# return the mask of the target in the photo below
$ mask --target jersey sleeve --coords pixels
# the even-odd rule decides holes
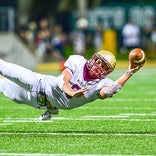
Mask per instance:
[[[104,87],[111,86],[114,82],[114,81],[108,78],[105,78],[99,82],[96,88],[96,90],[100,90]]]
[[[79,73],[81,69],[80,67],[81,67],[85,64],[86,60],[83,56],[77,55],[71,55],[67,60],[64,65],[65,67],[66,68],[70,71],[73,76],[73,77]],[[64,83],[63,76],[64,75],[59,75],[57,78],[57,80],[59,88],[63,89],[62,88]]]
[[[77,55],[71,55],[67,60],[64,65],[65,67],[69,69],[72,73],[74,73],[78,70],[77,69],[80,65],[81,64],[85,62],[86,62],[86,60],[83,56]]]
[[[93,101],[99,98],[98,95],[99,91],[104,87],[111,86],[112,85],[114,81],[108,78],[105,78],[99,81],[99,82],[92,86],[91,85],[89,90],[85,92],[85,97],[89,99],[89,101]]]

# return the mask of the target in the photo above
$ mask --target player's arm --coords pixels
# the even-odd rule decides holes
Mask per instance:
[[[143,65],[138,65],[137,67],[133,68],[132,69],[130,65],[128,69],[119,79],[118,79],[110,86],[105,87],[100,90],[99,94],[99,98],[102,99],[106,98],[111,97],[119,91],[122,87],[134,73],[138,71],[142,66]]]
[[[136,48],[131,51],[130,50],[129,57],[129,66],[127,72],[123,74],[120,78],[113,83],[113,85],[106,87],[102,88],[99,93],[99,98],[104,98],[111,97],[118,92],[121,88],[133,74],[137,72],[144,64],[146,59],[145,53],[142,49],[138,48]]]
[[[70,72],[69,69],[66,68],[62,73],[63,79],[63,87],[62,88],[63,92],[64,92],[68,95],[72,97],[79,97],[83,96],[83,93],[89,89],[87,88],[83,88],[76,91],[73,90],[70,85],[69,81],[71,80],[72,76],[71,70]]]

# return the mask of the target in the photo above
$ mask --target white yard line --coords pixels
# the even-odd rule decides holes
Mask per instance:
[[[120,113],[121,117],[122,115],[125,116],[123,115],[128,116],[156,116],[156,113],[155,112],[150,114],[144,113]]]
[[[84,107],[80,107],[76,109],[85,109],[83,110],[88,109],[93,110],[97,109],[100,110],[98,109],[103,110],[132,110],[130,109],[135,110],[154,110],[155,109],[156,111],[156,107],[134,107],[136,108],[132,107],[113,107],[115,106],[109,107],[104,107],[106,106],[101,107],[93,106],[94,107],[85,106]]]
[[[0,156],[110,156],[107,154],[108,155],[102,154],[43,154],[37,153],[33,154],[29,154],[15,153],[0,153]],[[121,155],[109,155],[112,156],[123,156]],[[127,154],[126,156],[128,156]]]
[[[143,122],[156,122],[156,119],[149,119],[147,118],[141,119],[137,117],[142,116],[146,116],[144,117],[152,116],[156,116],[156,112],[152,112],[154,113],[148,113],[150,114],[144,113],[122,113],[115,115],[98,115],[90,116],[74,117],[76,118],[72,117],[54,117],[50,120],[45,121],[41,121],[37,118],[0,118],[0,119],[3,123],[0,124],[0,126],[6,126],[12,123],[33,122],[54,122],[55,120],[74,121],[87,121],[92,120],[90,121],[103,120],[108,120],[106,121],[110,120],[121,121]],[[135,118],[130,118],[130,117],[134,117]]]
[[[96,119],[94,120],[99,119],[104,119],[102,118],[106,119],[110,119],[115,118],[115,119],[120,118],[127,118],[130,116],[128,115],[103,115],[105,116],[101,115],[103,116],[100,115],[98,116],[83,116],[83,118],[88,119]]]
[[[118,101],[125,101],[125,105],[126,103],[127,102],[131,102],[138,101],[142,102],[140,101],[151,102],[156,101],[156,98],[140,98],[142,97],[138,98],[129,98],[125,97],[127,98],[115,98],[114,97],[113,102]]]
[[[64,132],[0,132],[0,135],[16,135],[14,134],[19,135],[50,135],[59,136],[57,135],[62,136],[139,136],[152,137],[156,137],[156,134],[154,133],[98,133],[94,132],[96,133],[80,132],[75,132],[73,131],[72,133],[72,131],[68,133]]]
[[[12,125],[12,123],[0,123],[0,126],[7,126]]]
[[[126,121],[130,121],[134,122],[132,121],[143,122],[156,122],[156,119],[142,119],[136,118],[132,119],[127,117],[129,116],[124,116],[124,115],[122,116],[112,115],[110,116],[86,116],[79,118],[74,118],[70,117],[72,118],[60,117],[54,117],[50,120],[45,121],[41,121],[37,118],[11,118],[13,119],[7,118],[3,119],[3,122],[6,123],[15,123],[22,122],[20,123],[24,122],[22,123],[27,122],[54,122],[56,120],[73,121],[90,121],[88,120],[92,121],[101,120],[105,120],[109,121],[108,120]]]

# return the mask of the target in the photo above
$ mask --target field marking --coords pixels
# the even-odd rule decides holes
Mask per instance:
[[[4,118],[3,121],[3,122],[7,123],[11,123],[22,122],[53,122],[53,120],[49,120],[41,121],[37,118],[11,118],[13,119],[8,118]],[[58,118],[58,120],[61,119],[63,118]]]
[[[12,125],[12,123],[0,123],[0,126],[7,126]]]
[[[156,113],[155,112],[150,114],[144,113],[120,113],[121,117],[122,115],[125,116],[123,115],[128,116],[130,116],[128,117],[133,116],[156,116]]]
[[[96,133],[80,132],[76,132],[72,131],[67,133],[65,132],[0,132],[0,135],[16,135],[14,134],[19,135],[52,135],[59,136],[57,135],[64,136],[137,136],[152,137],[156,137],[156,133],[100,133],[96,132],[98,133],[94,132]]]
[[[127,118],[130,116],[126,115],[101,115],[103,116],[100,115],[98,116],[84,116],[81,118],[90,119],[96,119],[94,120],[99,119],[104,119],[102,118],[106,119],[110,119],[115,118],[115,119],[120,118]]]
[[[37,153],[33,154],[35,153],[31,154],[28,154],[24,153],[26,154],[18,153],[0,153],[0,155],[5,156],[110,156],[107,154],[108,155],[102,154],[45,154]],[[113,155],[116,156],[123,156],[121,155]],[[113,156],[112,154],[111,156]]]
[[[147,119],[133,118],[129,118],[131,117],[146,116],[144,117],[149,116],[156,116],[156,115],[155,111],[154,113],[146,114],[148,113],[120,113],[117,115],[99,115],[89,116],[75,117],[77,118],[71,117],[53,117],[51,120],[41,121],[37,118],[0,118],[3,122],[8,123],[26,122],[54,122],[56,120],[60,120],[69,121],[67,120],[73,121],[77,121],[75,120],[79,121],[98,120],[115,120],[124,121],[122,120],[129,121],[136,121],[140,122],[141,121],[152,122],[156,122],[156,119]]]
[[[0,155],[5,156],[110,156],[107,154],[108,155],[104,154],[46,154],[36,153],[30,154],[24,153],[26,154],[18,153],[0,153]],[[121,155],[110,155],[113,156],[123,156]],[[126,156],[128,156],[127,154]]]
[[[156,98],[141,98],[143,97],[137,98],[129,98],[125,97],[127,98],[114,98],[113,101],[122,101],[129,102],[140,101],[151,102],[156,101]]]
[[[84,116],[79,118],[75,118],[69,117],[70,118],[64,117],[54,117],[50,120],[41,121],[37,118],[11,118],[13,119],[7,118],[3,119],[3,122],[8,123],[13,123],[24,122],[22,123],[26,122],[24,123],[29,122],[54,122],[55,120],[62,121],[60,120],[65,121],[90,121],[101,120],[105,120],[109,121],[107,120],[123,121],[128,121],[135,122],[133,121],[140,122],[156,122],[156,119],[142,119],[136,118],[132,119],[128,117],[130,116],[126,116],[122,115],[124,116],[110,115],[112,116]]]
[[[105,110],[132,110],[130,109],[135,110],[152,110],[156,109],[156,107],[134,107],[136,108],[132,107],[113,107],[115,106],[109,107],[104,107],[106,106],[101,107],[93,106],[94,107],[84,106],[85,107],[80,107],[76,109],[85,109],[83,110],[87,109],[94,110],[94,109]]]

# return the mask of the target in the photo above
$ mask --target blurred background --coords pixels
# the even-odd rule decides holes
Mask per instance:
[[[115,54],[118,60],[127,60],[129,51],[133,48],[138,47],[145,49],[148,61],[155,61],[156,57],[156,23],[155,19],[156,13],[156,4],[155,0],[76,0],[0,0],[0,57],[8,61],[14,62],[31,69],[35,69],[41,64],[48,64],[48,67],[56,69],[61,68],[59,64],[54,64],[58,62],[62,64],[64,60],[68,58],[69,55],[74,54],[79,54],[88,58],[95,52],[101,49],[105,49],[109,50]],[[54,63],[53,67],[47,63]]]

